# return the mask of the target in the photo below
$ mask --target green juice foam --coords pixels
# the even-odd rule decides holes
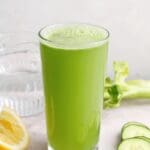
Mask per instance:
[[[43,37],[48,41],[43,41],[45,44],[50,46],[58,48],[71,49],[76,49],[80,48],[91,47],[102,44],[104,43],[108,35],[108,32],[103,29],[96,26],[84,25],[76,25],[72,24],[74,25],[69,25],[65,26],[61,25],[57,26],[53,26],[50,28],[48,27],[43,30]]]

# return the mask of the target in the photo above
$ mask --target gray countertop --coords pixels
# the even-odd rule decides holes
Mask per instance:
[[[130,101],[128,100],[124,102],[120,105],[122,106],[116,109],[106,110],[103,113],[102,121],[100,147],[104,150],[116,150],[116,147],[119,142],[120,138],[120,134],[121,128],[123,124],[129,121],[137,121],[142,122],[150,126],[150,117],[149,119],[150,113],[150,100],[136,100]],[[23,119],[29,131],[31,139],[30,146],[29,150],[47,150],[46,128],[45,125],[44,112],[40,114],[32,117],[28,117]]]

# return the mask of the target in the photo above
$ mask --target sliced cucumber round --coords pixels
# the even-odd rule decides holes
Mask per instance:
[[[147,127],[145,124],[138,122],[129,122],[125,124],[124,124],[123,128],[124,128],[130,125],[137,125]]]
[[[134,138],[123,140],[118,147],[118,150],[150,150],[150,141],[149,143],[146,139],[145,141],[145,138],[139,137],[135,138]]]
[[[125,124],[122,129],[122,139],[124,140],[129,138],[140,137],[142,136],[143,137],[149,138],[150,140],[150,129],[146,126],[143,124],[136,122],[131,122],[126,124]]]

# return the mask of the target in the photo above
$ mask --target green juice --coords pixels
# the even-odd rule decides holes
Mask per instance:
[[[75,23],[71,25],[58,25],[42,29],[40,33],[40,40],[41,56],[43,73],[45,100],[47,122],[47,126],[49,149],[58,150],[93,150],[97,143],[99,139],[100,123],[101,113],[103,105],[103,90],[105,70],[106,61],[107,55],[108,39],[108,32],[102,28],[94,26],[81,24],[77,25]]]

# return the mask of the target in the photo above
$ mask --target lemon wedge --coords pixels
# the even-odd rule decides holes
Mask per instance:
[[[21,120],[17,114],[15,112],[8,108],[4,108],[0,113],[0,150],[26,150],[29,144],[29,136],[27,131]]]

